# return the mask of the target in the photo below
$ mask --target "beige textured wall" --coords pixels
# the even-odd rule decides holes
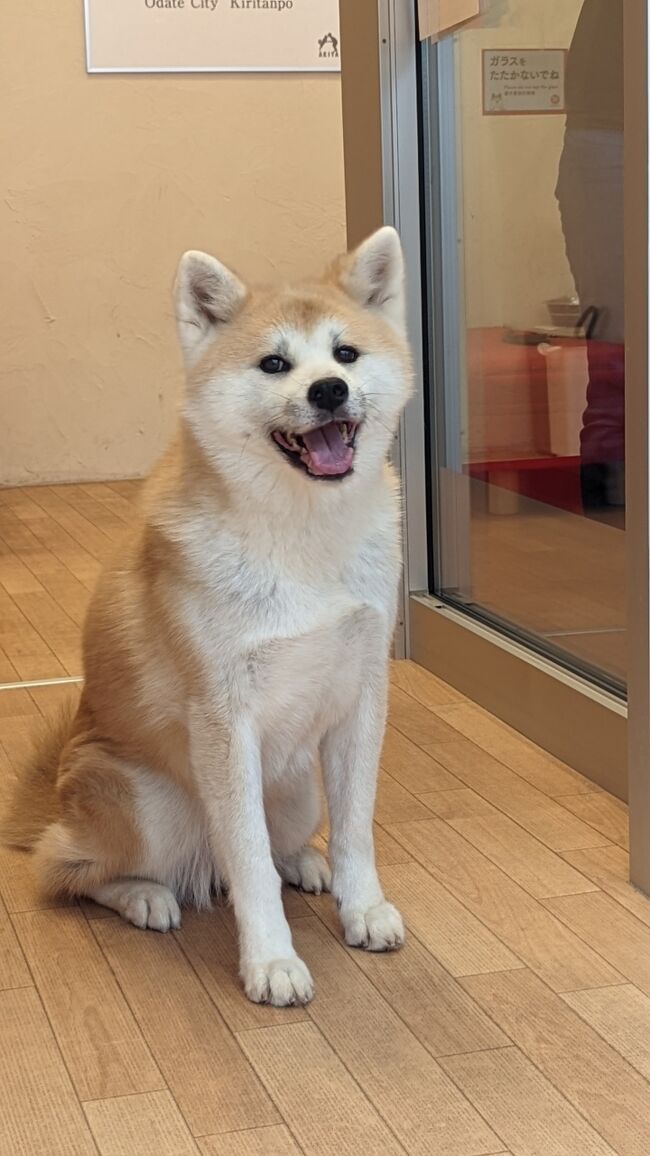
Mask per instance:
[[[5,7],[0,40],[0,145],[4,185],[0,202],[0,484],[138,476],[147,470],[171,431],[181,378],[170,304],[170,287],[180,252],[189,247],[210,250],[254,279],[304,275],[345,245],[340,79],[335,75],[85,76],[82,0],[31,0]]]

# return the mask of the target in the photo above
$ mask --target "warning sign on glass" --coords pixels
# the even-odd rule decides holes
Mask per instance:
[[[483,114],[489,116],[527,114],[556,114],[565,112],[565,75],[566,49],[501,49],[491,48],[482,51],[483,73]]]

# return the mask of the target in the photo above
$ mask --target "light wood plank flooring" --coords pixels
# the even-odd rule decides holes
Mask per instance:
[[[409,936],[403,952],[382,957],[345,948],[331,901],[287,891],[285,898],[297,945],[316,976],[317,998],[308,1008],[278,1011],[249,1005],[240,992],[232,914],[225,906],[204,915],[186,911],[182,931],[168,936],[139,932],[93,904],[47,905],[33,887],[28,856],[0,849],[0,1156],[100,1154],[104,1156],[324,1156],[412,1154],[416,1156],[606,1156],[647,1156],[650,1128],[650,901],[628,885],[627,822],[623,805],[422,670],[408,662],[393,667],[391,714],[383,755],[376,818],[378,860],[387,892],[405,913]],[[128,522],[137,485],[109,484],[0,491],[0,682],[79,674],[79,623],[100,564]],[[36,733],[76,686],[0,690],[0,803]]]

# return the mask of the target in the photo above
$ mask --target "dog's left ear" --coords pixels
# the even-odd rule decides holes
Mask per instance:
[[[404,261],[399,235],[394,228],[386,226],[378,230],[363,242],[340,262],[337,271],[340,285],[358,304],[382,315],[403,334],[406,327],[406,310],[404,280]]]
[[[247,295],[246,288],[235,274],[212,256],[198,251],[189,251],[184,254],[179,264],[175,287],[176,315],[179,338],[187,364],[193,364],[210,342],[218,326],[231,320],[239,310]]]

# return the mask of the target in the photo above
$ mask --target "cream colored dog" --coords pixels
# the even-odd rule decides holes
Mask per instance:
[[[84,636],[85,685],[77,714],[59,727],[23,778],[4,832],[12,843],[34,847],[38,875],[47,892],[86,896],[114,909],[137,926],[163,931],[180,925],[179,903],[205,905],[222,882],[234,905],[240,940],[241,975],[249,998],[279,1005],[307,1002],[314,992],[308,968],[295,953],[281,898],[281,880],[315,892],[332,887],[347,943],[377,951],[395,948],[404,940],[401,916],[383,897],[374,862],[372,820],[378,763],[385,721],[388,663],[400,569],[399,497],[387,456],[412,379],[405,337],[402,252],[396,232],[384,227],[312,285],[249,291],[235,275],[210,256],[190,251],[181,259],[176,290],[179,335],[187,366],[187,384],[178,439],[148,484],[139,520],[112,565],[105,570],[90,606]],[[330,814],[330,870],[323,856],[307,844],[319,824],[318,757]]]

